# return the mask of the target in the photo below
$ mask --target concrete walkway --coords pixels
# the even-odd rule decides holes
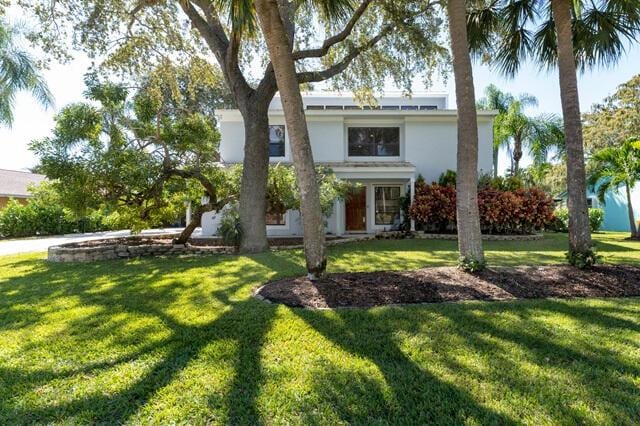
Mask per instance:
[[[93,233],[77,234],[71,234],[55,236],[24,238],[20,239],[0,240],[0,256],[4,255],[33,252],[45,251],[51,246],[68,243],[109,238],[125,237],[131,234],[129,230],[121,230],[119,231],[110,231]],[[151,229],[142,231],[139,235],[158,235],[179,233],[183,228],[164,228],[162,229]],[[201,231],[198,227],[192,236],[199,236]]]

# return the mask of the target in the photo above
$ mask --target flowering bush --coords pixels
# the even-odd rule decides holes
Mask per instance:
[[[484,233],[510,234],[529,233],[542,229],[553,221],[553,200],[548,195],[538,188],[518,189],[511,191],[502,191],[489,187],[485,187],[479,191],[478,202],[480,214],[481,228]]]
[[[553,210],[554,206],[552,198],[538,188],[507,190],[502,190],[489,186],[482,186],[478,192],[478,205],[482,232],[490,234],[513,234],[530,233],[544,228],[554,220]],[[455,188],[451,186],[442,186],[437,184],[423,185],[416,186],[416,195],[413,203],[409,209],[409,216],[417,222],[426,232],[440,232],[455,231],[456,225],[456,195]]]
[[[443,232],[455,230],[456,212],[456,191],[454,186],[444,186],[436,184],[428,185],[424,183],[416,183],[414,200],[409,209],[409,217],[413,219],[427,231],[438,232]]]

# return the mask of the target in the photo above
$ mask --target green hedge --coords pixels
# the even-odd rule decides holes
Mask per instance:
[[[95,211],[86,217],[79,220],[74,219],[63,207],[57,204],[50,204],[38,202],[30,202],[25,205],[21,204],[15,200],[11,200],[5,208],[0,211],[0,237],[5,238],[21,237],[43,235],[51,235],[82,232],[94,232],[111,229],[105,221],[105,216],[100,212]]]

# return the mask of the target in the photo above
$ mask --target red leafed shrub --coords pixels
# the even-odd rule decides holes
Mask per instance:
[[[443,186],[436,184],[428,185],[424,183],[416,183],[415,199],[409,209],[409,217],[416,220],[426,230],[434,232],[442,232],[455,230],[456,212],[456,191],[454,186]]]
[[[538,188],[518,189],[510,191],[504,191],[488,186],[483,186],[478,193],[478,205],[482,232],[489,234],[514,234],[529,233],[539,230],[552,223],[554,204],[551,197]],[[450,186],[445,187],[435,184],[416,187],[416,197],[409,210],[409,216],[421,225],[426,231],[439,232],[455,230],[456,209],[455,204],[456,195],[454,187]]]

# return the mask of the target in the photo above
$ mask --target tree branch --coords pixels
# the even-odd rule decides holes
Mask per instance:
[[[189,18],[193,25],[205,40],[207,44],[217,58],[222,68],[225,68],[226,60],[226,53],[229,46],[229,41],[221,25],[220,26],[212,25],[194,8],[191,1],[183,0],[179,2],[182,9]],[[201,5],[196,2],[210,20],[212,17],[206,5]]]
[[[314,82],[320,82],[328,79],[340,73],[346,69],[355,58],[363,52],[371,48],[390,32],[393,26],[389,25],[383,29],[380,33],[362,45],[352,50],[339,62],[321,71],[313,71],[301,72],[297,74],[299,84]]]
[[[363,1],[356,10],[342,31],[327,39],[323,42],[322,47],[314,49],[309,49],[293,52],[293,59],[296,60],[308,58],[319,57],[325,56],[332,46],[345,40],[351,33],[356,24],[373,0],[363,0]]]

